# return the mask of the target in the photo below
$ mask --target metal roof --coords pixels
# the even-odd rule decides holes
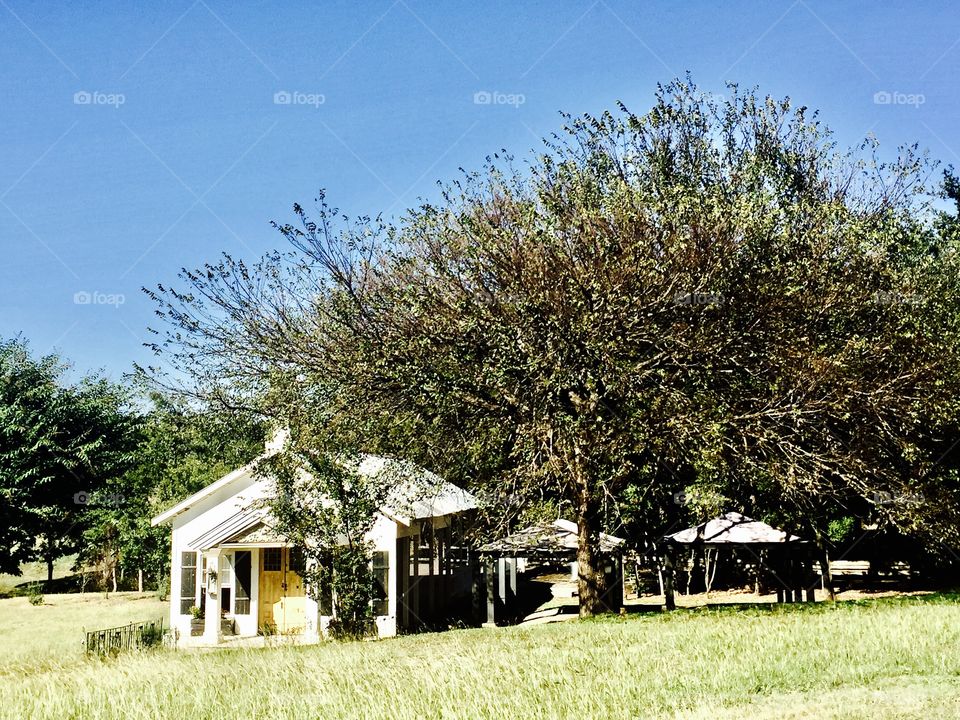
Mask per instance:
[[[701,544],[724,545],[747,544],[775,544],[803,542],[799,537],[785,532],[760,521],[756,521],[737,512],[728,512],[707,522],[665,536],[666,541],[683,544]]]
[[[578,527],[576,523],[567,520],[559,519],[551,523],[544,523],[524,528],[501,539],[484,545],[479,549],[480,553],[514,557],[566,557],[575,556],[578,546]],[[625,543],[624,539],[600,533],[600,550],[605,553],[617,552]]]
[[[442,479],[437,475],[411,462],[367,454],[361,457],[355,470],[362,475],[379,480],[388,485],[391,489],[381,511],[387,516],[408,526],[415,520],[463,512],[477,508],[477,500],[471,493]],[[188,510],[217,491],[241,480],[248,480],[254,476],[256,465],[265,455],[253,462],[228,474],[152,519],[152,525],[159,525]],[[240,512],[220,525],[239,520]]]
[[[248,507],[241,510],[201,535],[190,543],[189,547],[201,550],[206,550],[217,546],[253,528],[262,523],[265,514],[262,509]]]

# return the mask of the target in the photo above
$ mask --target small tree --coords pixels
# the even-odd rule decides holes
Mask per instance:
[[[370,633],[372,628],[372,576],[370,566],[372,547],[366,538],[373,526],[376,513],[384,502],[387,486],[359,474],[360,458],[355,454],[319,452],[305,448],[302,444],[290,444],[281,452],[264,460],[259,471],[273,479],[277,488],[267,504],[276,523],[276,530],[305,555],[303,576],[312,596],[322,607],[329,606],[334,618],[330,626],[331,633],[338,637],[359,637]]]

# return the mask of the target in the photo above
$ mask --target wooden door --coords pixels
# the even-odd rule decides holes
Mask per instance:
[[[269,623],[278,632],[292,632],[304,629],[306,620],[305,589],[303,580],[291,567],[291,554],[289,548],[266,548],[261,551],[259,585],[258,624],[261,629]]]

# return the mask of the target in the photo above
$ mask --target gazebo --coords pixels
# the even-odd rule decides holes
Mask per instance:
[[[486,621],[483,626],[494,626],[517,593],[518,560],[569,565],[572,577],[576,579],[576,558],[578,543],[578,527],[576,523],[566,520],[558,520],[526,527],[498,540],[479,547],[478,553],[483,560],[486,607]],[[601,564],[605,574],[603,602],[611,610],[618,610],[623,604],[622,550],[625,544],[625,539],[602,533],[599,538],[599,549],[606,562]]]
[[[728,512],[706,522],[665,536],[664,589],[666,610],[675,609],[673,574],[673,552],[680,547],[722,549],[746,549],[759,559],[761,551],[765,551],[769,558],[762,563],[778,584],[777,602],[811,602],[815,600],[812,565],[812,546],[808,541],[736,512]]]

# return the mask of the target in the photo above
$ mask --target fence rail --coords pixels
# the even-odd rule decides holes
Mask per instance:
[[[86,632],[85,647],[85,653],[104,655],[115,654],[125,650],[146,648],[158,645],[164,640],[163,620],[155,621],[134,622],[124,626]]]

